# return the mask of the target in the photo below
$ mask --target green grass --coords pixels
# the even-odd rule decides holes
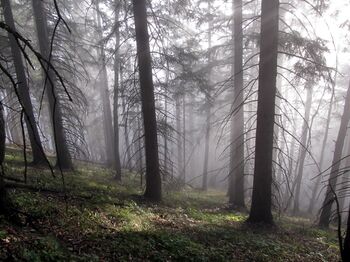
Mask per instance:
[[[249,227],[245,224],[246,214],[229,211],[224,208],[227,201],[224,192],[210,191],[205,193],[191,190],[179,192],[164,193],[164,201],[156,205],[145,202],[141,196],[142,191],[139,187],[139,182],[135,174],[124,172],[122,185],[115,182],[111,171],[97,166],[78,167],[77,171],[65,174],[66,192],[32,192],[25,189],[10,189],[10,197],[22,213],[21,217],[24,227],[17,227],[0,218],[0,260],[35,261],[339,261],[335,232],[321,230],[313,226],[310,221],[284,217],[277,221],[277,227],[272,229],[262,229]],[[54,179],[48,170],[28,168],[28,183],[36,187],[63,190],[61,175],[57,172]],[[6,157],[5,171],[8,176],[22,178],[23,174],[21,158],[12,153]]]

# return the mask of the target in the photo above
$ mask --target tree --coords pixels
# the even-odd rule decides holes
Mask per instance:
[[[271,209],[271,204],[272,198],[271,194],[272,176],[272,163],[273,137],[275,114],[276,81],[277,69],[278,43],[279,9],[279,0],[266,0],[262,2],[261,24],[260,47],[259,77],[258,96],[257,123],[256,135],[254,173],[253,190],[251,210],[249,215],[248,222],[257,223],[261,222],[268,224],[273,224],[273,219]]]
[[[73,166],[68,146],[63,124],[62,113],[60,98],[57,92],[55,82],[56,78],[54,73],[52,69],[48,66],[45,72],[44,76],[46,85],[45,88],[47,92],[50,111],[50,115],[53,128],[54,139],[55,143],[57,160],[56,166],[63,170],[69,170],[73,169]],[[44,9],[44,3],[40,0],[32,0],[33,10],[39,45],[40,53],[46,60],[51,62],[51,56],[48,31],[48,26],[46,13]]]
[[[115,75],[114,84],[114,96],[113,107],[114,139],[114,154],[115,160],[114,158],[115,165],[114,167],[116,172],[115,177],[119,182],[121,179],[121,165],[119,149],[119,132],[118,107],[119,85],[120,63],[120,51],[119,53],[120,45],[120,26],[119,21],[120,5],[119,1],[115,0],[115,35],[116,39],[114,60],[114,77]]]
[[[104,133],[106,152],[107,162],[108,166],[112,167],[116,166],[115,146],[113,126],[111,108],[109,95],[108,82],[107,70],[106,65],[106,59],[105,50],[103,42],[103,35],[102,26],[101,15],[99,7],[99,1],[95,1],[96,9],[97,28],[98,42],[99,40],[98,49],[99,50],[98,57],[98,63],[101,70],[99,74],[99,87],[102,105],[103,113],[103,123]],[[117,53],[114,55],[118,55]],[[119,29],[115,30],[118,31]]]
[[[211,92],[208,90],[206,95],[205,96],[206,103],[205,108],[206,117],[205,134],[205,145],[204,154],[203,171],[202,190],[206,191],[208,187],[208,170],[210,146],[211,116],[212,112],[211,111],[212,104],[211,97]],[[211,47],[212,49],[212,19],[210,18],[208,25],[208,30],[207,34],[208,40],[208,65],[209,69],[208,76],[208,82],[210,84],[208,85],[212,85],[212,68],[210,64],[212,60]],[[210,16],[212,11],[211,10],[211,1],[209,0],[208,3],[208,16]],[[209,86],[209,89],[212,87],[210,86]]]
[[[350,118],[350,81],[349,86],[347,92],[343,112],[335,146],[331,168],[326,191],[325,199],[324,199],[319,222],[319,226],[324,227],[328,227],[330,222],[332,205],[334,202],[334,195],[336,188],[337,181],[342,154],[347,128]]]
[[[303,122],[302,132],[301,143],[299,151],[299,159],[298,170],[296,178],[296,188],[295,195],[293,212],[294,214],[298,214],[299,210],[299,202],[301,187],[302,180],[304,168],[304,164],[306,156],[308,145],[309,135],[308,135],[310,115],[312,103],[312,89],[311,85],[306,87],[307,95],[305,106],[304,123]]]
[[[146,164],[146,184],[145,197],[154,201],[161,201],[161,179],[159,167],[158,145],[157,132],[157,127],[155,107],[154,89],[152,75],[152,62],[150,53],[149,38],[147,23],[147,17],[146,0],[133,0],[133,9],[135,24],[138,63],[139,73],[139,77],[141,92],[141,98],[144,127],[145,152]]]
[[[6,139],[5,128],[4,111],[2,102],[0,100],[0,166],[2,167],[5,155],[5,141]],[[8,207],[7,194],[4,181],[3,174],[3,170],[1,167],[0,172],[0,214],[6,214],[7,212]]]
[[[242,0],[233,0],[233,32],[234,54],[234,62],[231,69],[233,77],[233,89],[234,93],[233,114],[231,121],[230,163],[229,180],[229,189],[228,193],[230,206],[231,205],[236,208],[245,208],[244,197],[244,131],[243,84],[243,43],[242,22],[243,24],[242,15]]]
[[[17,77],[18,87],[14,86],[16,92],[18,97],[19,102],[24,111],[24,116],[32,150],[33,160],[32,164],[35,165],[47,164],[48,162],[45,155],[38,129],[35,119],[27,81],[24,64],[23,65],[22,55],[19,44],[13,34],[8,33],[11,49],[14,64]],[[12,12],[11,5],[9,0],[1,0],[1,4],[4,11],[4,16],[6,24],[14,31],[16,31],[15,25]]]

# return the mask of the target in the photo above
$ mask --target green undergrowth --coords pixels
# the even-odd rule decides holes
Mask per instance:
[[[56,169],[54,177],[49,170],[28,168],[27,173],[27,182],[32,188],[18,188],[9,190],[10,196],[19,211],[22,226],[16,226],[0,217],[0,260],[29,261],[339,261],[335,232],[321,230],[313,226],[311,221],[284,217],[277,219],[277,228],[268,228],[248,227],[244,222],[247,214],[231,211],[225,208],[226,197],[223,192],[214,191],[202,192],[188,189],[180,192],[165,192],[162,203],[152,204],[145,201],[142,197],[138,174],[123,171],[123,182],[119,183],[114,180],[112,171],[95,165],[79,163],[75,172],[64,173],[65,187],[60,173]],[[24,170],[21,157],[13,153],[6,156],[5,168],[6,176],[22,179]]]

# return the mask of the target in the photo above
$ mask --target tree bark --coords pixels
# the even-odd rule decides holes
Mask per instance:
[[[234,100],[233,107],[235,111],[231,121],[231,134],[230,157],[230,174],[229,172],[230,183],[228,195],[229,197],[229,203],[232,207],[240,209],[245,208],[244,197],[244,124],[243,77],[243,53],[242,12],[242,0],[233,0],[233,32],[234,54],[234,62],[231,70],[233,77],[233,86]]]
[[[107,73],[105,52],[103,43],[100,43],[98,47],[99,51],[99,66],[101,70],[99,78],[100,87],[99,89],[102,102],[103,114],[103,123],[105,144],[106,152],[107,164],[109,167],[116,168],[116,158],[114,148],[115,147],[114,134],[110,101],[109,95],[108,82],[108,78]],[[100,40],[98,41],[102,41],[103,37],[101,18],[100,14],[99,5],[99,0],[95,1],[96,8],[97,30],[98,36]]]
[[[210,93],[211,83],[211,73],[212,69],[210,64],[212,57],[211,58],[212,36],[212,23],[210,19],[208,25],[208,30],[207,34],[208,38],[208,61],[207,61],[209,69],[208,70],[208,76],[209,88],[208,93],[206,97],[206,118],[205,139],[205,149],[204,153],[203,172],[202,186],[202,190],[205,191],[208,189],[208,161],[210,149],[210,134],[211,128],[210,124],[211,120],[211,97]],[[207,12],[210,16],[211,12],[211,2],[210,0],[206,3],[208,3],[208,8]]]
[[[120,1],[115,1],[115,35],[116,39],[115,50],[114,73],[115,78],[114,81],[114,99],[113,103],[114,131],[114,158],[115,166],[114,166],[116,174],[115,175],[116,180],[121,181],[121,165],[119,147],[119,120],[118,107],[119,85],[120,62],[120,54],[119,50],[120,46],[120,26],[119,21],[120,5]]]
[[[56,150],[57,159],[56,166],[64,170],[72,170],[73,166],[70,153],[68,147],[65,131],[64,130],[60,98],[55,88],[55,75],[51,68],[47,68],[47,74],[44,74],[44,78],[46,79],[46,89],[48,97],[51,121],[52,122],[54,138]],[[32,0],[34,17],[36,26],[39,45],[41,55],[46,59],[49,60],[50,56],[50,50],[47,18],[46,13],[44,9],[44,3],[40,0]]]
[[[303,175],[304,165],[305,160],[308,146],[309,136],[310,132],[309,127],[309,123],[312,101],[312,89],[311,87],[307,87],[307,96],[305,106],[304,122],[303,123],[302,132],[301,143],[299,151],[299,161],[298,170],[296,178],[296,187],[293,212],[295,215],[299,213],[299,202],[301,186],[302,179]]]
[[[203,165],[204,163],[203,171],[202,190],[205,191],[208,189],[208,164],[209,160],[210,140],[210,129],[211,115],[211,106],[208,101],[206,112],[206,120],[205,139],[205,143],[204,160]]]
[[[273,224],[273,220],[271,208],[272,163],[273,139],[275,112],[276,80],[277,72],[278,42],[279,8],[279,0],[266,0],[262,2],[261,25],[260,48],[259,77],[258,98],[257,121],[255,156],[253,190],[252,203],[248,222],[259,223]]]
[[[334,92],[334,87],[336,86],[333,86],[332,91],[332,93],[329,107],[327,116],[326,125],[321,151],[320,155],[319,166],[321,170],[322,170],[324,159],[325,151],[327,143],[329,131],[330,121],[333,108]],[[318,176],[315,182],[314,188],[313,189],[311,198],[308,211],[310,213],[312,213],[315,205],[317,193],[318,193],[321,182],[322,176]]]
[[[12,34],[8,34],[13,59],[16,73],[18,86],[17,91],[18,99],[21,106],[24,111],[24,117],[30,141],[32,151],[33,159],[32,164],[37,165],[48,164],[41,141],[36,121],[34,116],[32,103],[31,101],[28,84],[22,57],[21,55],[21,51],[15,38]],[[16,29],[13,17],[11,5],[9,0],[1,0],[1,4],[4,11],[4,17],[7,24],[12,30],[16,31]]]
[[[342,115],[341,120],[340,126],[335,146],[330,174],[327,187],[325,199],[324,199],[320,217],[319,226],[324,227],[328,227],[330,222],[331,213],[332,205],[334,202],[333,190],[336,190],[337,179],[343,148],[344,143],[348,124],[350,119],[350,81],[349,86],[347,92],[345,100],[344,110]]]
[[[1,165],[0,172],[0,214],[6,214],[7,212],[8,207],[7,194],[6,190],[3,176],[2,167],[4,161],[5,155],[5,141],[6,139],[5,128],[4,111],[2,102],[0,100],[0,167]]]
[[[155,107],[154,89],[152,75],[152,62],[150,53],[149,38],[147,23],[147,15],[146,0],[133,0],[133,8],[135,24],[137,50],[139,73],[141,92],[142,109],[144,125],[145,150],[146,160],[146,184],[145,197],[154,201],[161,201],[161,179],[159,167],[158,142],[157,133],[157,125]]]

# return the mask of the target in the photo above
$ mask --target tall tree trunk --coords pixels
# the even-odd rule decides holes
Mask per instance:
[[[322,170],[324,159],[325,151],[327,143],[329,131],[331,116],[333,108],[334,92],[334,86],[333,85],[332,92],[330,103],[328,110],[326,124],[324,136],[320,155],[319,166],[321,170]],[[310,213],[312,213],[315,205],[317,193],[319,192],[319,188],[321,183],[322,176],[318,176],[315,182],[314,187],[313,189],[308,211]]]
[[[5,129],[4,110],[2,102],[0,100],[0,214],[5,214],[7,213],[8,205],[7,194],[3,177],[2,166],[4,161],[5,155],[5,142],[6,138]]]
[[[50,111],[50,115],[52,123],[55,143],[57,159],[57,166],[64,170],[69,170],[73,169],[72,161],[67,142],[63,124],[62,111],[60,102],[60,98],[55,88],[55,83],[56,77],[52,69],[48,68],[47,76],[45,73],[44,77],[46,80],[46,87],[48,98]],[[47,17],[44,8],[44,3],[40,0],[32,0],[34,16],[39,44],[40,52],[48,61],[50,57],[50,46],[49,41]]]
[[[33,164],[37,165],[44,164],[48,164],[42,145],[41,140],[33,112],[33,108],[29,92],[25,70],[21,54],[21,51],[15,38],[12,34],[8,34],[10,42],[12,55],[14,62],[15,69],[17,77],[18,85],[17,93],[19,102],[24,111],[24,117],[29,137],[32,150],[33,160]],[[16,29],[13,17],[10,1],[8,0],[1,0],[2,7],[4,11],[4,17],[7,24],[12,30],[16,31]]]
[[[335,192],[336,188],[337,180],[341,157],[342,155],[343,147],[347,129],[347,126],[349,122],[350,116],[350,82],[348,87],[347,94],[345,100],[344,110],[341,119],[340,127],[335,145],[335,149],[333,155],[332,166],[328,182],[325,199],[324,199],[320,217],[319,225],[322,227],[328,227],[330,222],[331,213],[332,205],[334,201],[333,189]]]
[[[101,69],[99,78],[100,86],[100,93],[102,102],[103,114],[103,121],[105,144],[106,149],[107,165],[111,167],[115,168],[116,164],[116,158],[114,148],[115,147],[114,134],[112,122],[112,117],[108,86],[108,80],[107,73],[105,52],[103,43],[99,43],[99,65]],[[95,2],[96,6],[97,32],[101,42],[103,38],[102,25],[99,7],[99,0]]]
[[[182,99],[183,108],[182,113],[182,122],[183,122],[182,126],[183,130],[182,134],[183,134],[182,140],[183,158],[182,163],[183,161],[182,175],[182,179],[185,184],[186,184],[186,163],[187,165],[186,156],[186,103],[185,94],[184,92]]]
[[[272,177],[272,163],[273,137],[275,113],[276,80],[277,70],[278,44],[279,8],[279,0],[266,0],[262,2],[261,25],[260,48],[259,77],[258,98],[257,121],[255,156],[253,190],[252,203],[250,213],[248,220],[250,222],[256,223],[260,222],[268,224],[273,224],[273,219],[271,209],[271,203],[272,197],[271,193]]]
[[[305,160],[308,146],[309,136],[310,132],[309,127],[309,123],[312,101],[312,88],[310,87],[306,87],[307,89],[307,96],[305,106],[304,122],[303,123],[302,132],[301,143],[299,151],[299,161],[298,170],[296,178],[296,188],[294,202],[294,207],[293,212],[294,214],[298,214],[299,210],[299,201],[301,188],[302,176],[303,178],[304,164]]]
[[[120,1],[116,0],[115,3],[115,32],[116,42],[115,46],[114,77],[115,75],[114,84],[114,99],[113,103],[114,131],[114,155],[115,159],[114,160],[115,166],[114,166],[116,174],[115,175],[116,180],[121,181],[121,165],[119,147],[119,123],[118,116],[119,118],[118,107],[119,85],[120,62],[120,51],[119,53],[120,45],[120,25],[119,21],[120,5]]]
[[[234,100],[233,107],[235,111],[231,119],[230,166],[229,180],[230,184],[228,193],[230,205],[238,209],[245,208],[244,197],[244,121],[243,76],[243,53],[242,12],[242,0],[233,0],[233,32],[234,54],[234,62],[231,70],[233,77],[233,86]]]
[[[146,0],[133,0],[133,9],[135,22],[136,38],[138,62],[141,91],[141,97],[144,126],[145,147],[146,159],[146,184],[145,197],[154,201],[161,201],[161,179],[159,167],[158,145],[157,132],[157,125],[155,107],[154,89],[152,75],[152,62],[150,52],[148,28],[147,27],[147,19]]]
[[[210,134],[211,128],[210,124],[211,120],[211,98],[210,91],[212,82],[211,79],[211,65],[210,65],[212,57],[211,58],[212,37],[212,23],[210,19],[208,25],[208,30],[207,34],[208,38],[208,61],[207,61],[209,69],[208,70],[208,76],[209,88],[208,93],[206,97],[206,119],[205,140],[205,149],[204,153],[203,172],[202,186],[202,190],[206,191],[208,187],[208,161],[210,149]],[[210,16],[211,12],[211,2],[210,0],[206,3],[208,3],[208,8],[207,12]]]

